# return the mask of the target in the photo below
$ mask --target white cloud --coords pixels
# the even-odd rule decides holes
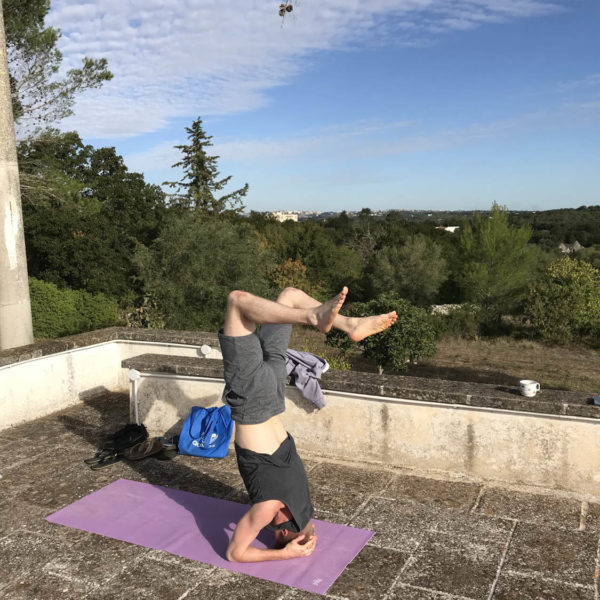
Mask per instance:
[[[587,90],[595,90],[600,89],[600,73],[592,73],[580,79],[562,83],[559,87],[560,91]]]
[[[331,132],[328,128],[309,136],[299,136],[282,139],[261,139],[232,141],[215,145],[215,154],[228,161],[286,161],[293,157],[310,156],[315,159],[334,160],[341,163],[354,159],[366,159],[446,149],[492,140],[499,140],[526,135],[533,131],[547,130],[562,126],[597,122],[600,112],[600,101],[567,103],[554,107],[487,122],[476,122],[451,128],[428,131],[421,125],[413,123],[381,124],[359,127],[355,123]]]
[[[111,138],[126,137],[159,129],[170,119],[178,116],[219,115],[249,110],[263,106],[268,102],[266,91],[288,81],[301,71],[309,54],[318,50],[343,49],[365,43],[392,43],[412,45],[427,43],[432,35],[452,30],[476,27],[484,23],[544,15],[560,9],[559,1],[535,0],[302,0],[282,23],[277,14],[277,3],[259,0],[114,0],[83,4],[75,0],[53,0],[48,23],[62,29],[64,35],[60,43],[66,69],[78,66],[83,56],[106,57],[115,78],[101,89],[85,94],[78,102],[75,115],[64,123],[64,128],[75,128],[84,136]]]
[[[216,143],[211,149],[211,154],[220,156],[221,161],[236,162],[246,165],[268,163],[285,166],[295,159],[332,163],[343,165],[355,159],[363,160],[449,149],[477,143],[520,137],[535,131],[546,130],[564,126],[597,122],[600,115],[600,101],[565,103],[554,107],[487,122],[475,122],[451,128],[428,131],[422,124],[406,122],[385,123],[374,120],[332,125],[321,129],[290,137],[245,139]],[[126,163],[132,171],[144,172],[149,175],[168,173],[167,169],[181,158],[180,152],[173,147],[177,144],[181,144],[183,140],[172,140],[158,145],[145,151],[125,156]],[[173,178],[170,173],[166,178]]]
[[[165,141],[145,151],[130,154],[125,157],[125,161],[129,170],[133,172],[165,171],[181,159],[181,152],[174,147],[182,142],[179,140],[173,140],[171,141]]]
[[[219,156],[224,161],[272,161],[287,160],[293,157],[306,155],[310,153],[316,156],[326,156],[333,152],[339,153],[341,148],[345,148],[347,153],[352,148],[359,148],[363,145],[376,144],[382,135],[388,138],[394,131],[406,129],[412,123],[402,121],[385,123],[375,120],[363,120],[355,122],[334,124],[293,137],[238,140],[216,143],[210,150],[210,154]],[[184,139],[163,142],[147,150],[130,154],[125,157],[128,169],[139,172],[162,171],[181,159],[180,151],[175,149],[175,145],[186,143]]]

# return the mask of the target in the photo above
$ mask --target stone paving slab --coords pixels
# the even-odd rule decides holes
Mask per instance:
[[[197,471],[197,472],[190,471],[182,477],[177,478],[174,487],[181,490],[193,493],[224,499],[230,499],[234,501],[245,503],[242,499],[233,498],[232,495],[240,489],[236,488],[217,477]]]
[[[598,535],[585,532],[569,532],[541,526],[532,525],[528,523],[518,523],[506,558],[505,568],[511,570],[565,582],[584,585],[592,583],[596,566],[596,558],[598,550]]]
[[[347,569],[331,587],[328,593],[334,596],[341,596],[349,600],[380,599],[384,598],[395,580],[398,572],[403,568],[410,556],[408,553],[394,550],[378,548],[368,545],[363,550],[354,560],[351,567]]]
[[[63,600],[66,598],[84,598],[89,597],[90,589],[87,584],[78,580],[66,580],[60,577],[44,573],[35,577],[20,578],[13,581],[4,589],[0,588],[0,597],[12,600]]]
[[[491,600],[596,600],[594,586],[578,586],[557,581],[544,579],[540,577],[533,577],[511,572],[504,572],[500,577]]]
[[[472,598],[468,598],[463,596],[459,596],[455,594],[447,594],[443,592],[432,591],[432,590],[402,583],[398,583],[387,596],[387,600],[473,600]]]
[[[354,489],[343,488],[345,493],[340,493],[340,488],[334,485],[318,486],[311,482],[310,486],[311,492],[311,498],[316,511],[335,517],[336,522],[346,523],[359,509],[368,496],[361,492]]]
[[[470,481],[451,481],[359,464],[338,464],[313,456],[305,462],[317,512],[315,517],[374,530],[375,535],[325,595],[326,600],[599,600],[594,573],[597,568],[600,503],[544,491],[517,491]],[[314,600],[320,596],[141,547],[46,522],[43,517],[121,477],[242,502],[248,502],[233,454],[220,461],[181,456],[170,462],[150,458],[134,462],[122,461],[98,472],[87,468],[82,459],[92,455],[105,437],[128,422],[128,397],[109,393],[62,412],[0,433],[0,600],[131,600],[151,598],[170,600]],[[45,450],[41,456],[33,444],[35,440]]]
[[[203,582],[209,580],[214,567],[204,564],[202,569],[190,569],[179,564],[152,559],[144,556],[134,561],[128,561],[122,571],[116,574],[110,579],[109,584],[93,592],[89,597],[95,600],[112,600],[116,598],[126,598],[130,600],[145,600],[152,598],[163,600],[178,600],[191,589],[195,588]],[[204,598],[212,598],[209,593]]]
[[[315,467],[310,473],[310,483],[316,487],[334,485],[345,490],[354,491],[364,494],[372,494],[376,495],[382,492],[386,488],[393,478],[394,474],[390,472],[377,469],[354,468],[342,465],[327,463],[322,463]]]
[[[424,505],[408,500],[392,500],[384,498],[371,498],[362,511],[351,520],[351,525],[376,532],[369,544],[374,546],[411,552],[415,551],[424,535],[433,525],[436,518],[435,511]]]
[[[596,503],[587,503],[587,507],[584,506],[583,508],[585,515],[586,530],[592,532],[596,532],[600,531],[600,504]]]
[[[433,530],[442,533],[450,534],[457,538],[462,537],[470,538],[475,537],[498,540],[507,540],[516,522],[505,519],[483,516],[473,513],[466,515],[457,511],[445,510],[440,509],[436,515],[436,519],[432,525]]]
[[[408,498],[436,506],[469,510],[473,507],[479,496],[482,486],[478,484],[458,481],[450,481],[398,474],[384,492],[385,497],[396,498]]]
[[[400,581],[406,583],[442,592],[456,594],[471,598],[487,598],[496,577],[502,555],[506,545],[506,541],[496,539],[490,540],[480,537],[456,537],[452,534],[430,533],[425,538],[411,558],[410,564],[400,576]]]
[[[0,503],[0,540],[5,536],[13,534],[20,535],[24,533],[29,533],[48,536],[55,538],[64,538],[64,543],[72,544],[77,543],[82,539],[89,537],[90,533],[64,527],[59,529],[53,524],[46,521],[45,517],[52,512],[46,507],[39,506],[25,502],[9,502]]]
[[[133,546],[124,542],[87,533],[88,538],[80,539],[75,545],[65,545],[65,549],[61,554],[54,557],[43,566],[43,572],[69,581],[82,581],[88,589],[96,590],[94,598],[100,589],[104,588],[106,583],[111,581],[121,573],[127,570],[138,561],[149,554],[150,550],[139,546]],[[93,560],[90,560],[89,546],[93,546],[95,550]]]
[[[254,578],[244,575],[220,569],[216,569],[209,577],[204,579],[186,596],[184,600],[206,600],[210,598],[237,598],[246,600],[279,600],[289,588],[283,585]]]
[[[544,525],[574,530],[579,530],[582,512],[582,502],[577,500],[563,498],[545,494],[530,494],[496,488],[485,490],[477,509],[479,513]],[[595,527],[595,510],[588,514],[590,527]]]

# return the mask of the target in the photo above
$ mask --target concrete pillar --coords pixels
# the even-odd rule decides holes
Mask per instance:
[[[20,194],[19,177],[8,69],[2,2],[0,1],[0,350],[26,345],[33,342],[32,322]]]

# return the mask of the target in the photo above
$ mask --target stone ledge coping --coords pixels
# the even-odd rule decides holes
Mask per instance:
[[[543,414],[600,419],[600,407],[589,404],[592,394],[546,389],[533,398],[527,398],[520,395],[518,385],[514,387],[490,384],[474,383],[396,375],[380,375],[372,373],[345,371],[331,369],[322,376],[321,387],[325,390],[439,403]],[[143,373],[161,373],[196,377],[223,378],[222,360],[154,354],[145,354],[122,361],[122,367],[137,370]]]
[[[218,334],[203,332],[121,327],[113,327],[56,339],[36,342],[30,345],[0,351],[0,367],[63,352],[96,344],[117,340],[195,345],[207,344],[218,348]]]

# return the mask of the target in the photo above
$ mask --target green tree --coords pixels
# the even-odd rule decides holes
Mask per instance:
[[[394,292],[417,305],[427,305],[433,300],[442,284],[448,277],[447,263],[442,254],[442,247],[422,234],[418,234],[409,237],[403,247],[391,246],[385,246],[376,253],[372,273],[372,288],[377,295],[387,291]]]
[[[308,278],[306,266],[299,260],[288,259],[283,263],[275,266],[270,274],[270,277],[276,287],[282,289],[289,287],[294,287],[300,289],[312,297],[325,300],[321,284],[312,284]]]
[[[62,34],[59,29],[45,26],[44,21],[50,9],[50,0],[3,0],[4,13],[14,116],[15,121],[26,120],[40,126],[62,119],[72,114],[72,109],[76,96],[87,89],[100,87],[103,83],[113,77],[107,67],[106,59],[83,58],[81,68],[69,70],[62,78],[58,75],[63,56],[56,46]]]
[[[212,144],[212,136],[207,136],[202,126],[202,121],[199,117],[193,122],[191,127],[186,127],[189,144],[174,146],[184,154],[182,160],[174,164],[173,168],[183,167],[183,176],[180,181],[162,183],[177,191],[170,196],[171,203],[184,209],[192,209],[202,214],[210,216],[239,214],[243,209],[242,198],[247,194],[249,187],[247,183],[241,188],[221,196],[215,193],[224,189],[233,176],[228,176],[221,179],[217,166],[218,156],[210,156],[206,151]]]
[[[597,339],[600,334],[600,271],[586,262],[564,256],[550,264],[545,275],[531,290],[526,307],[526,313],[530,318],[535,331],[543,338],[556,343],[568,343],[579,337],[590,336]]]
[[[352,317],[361,317],[389,312],[395,310],[398,316],[396,323],[381,333],[369,337],[358,343],[364,357],[372,359],[377,363],[381,375],[386,366],[390,366],[399,371],[405,371],[408,363],[434,355],[437,349],[436,344],[436,336],[431,317],[424,309],[415,306],[406,300],[390,293],[380,295],[376,299],[363,303],[353,303],[343,314]],[[327,333],[327,343],[348,350],[354,345],[345,335],[336,330]]]
[[[577,258],[581,260],[585,261],[589,263],[597,269],[600,269],[600,244],[596,244],[577,252]]]
[[[136,256],[147,291],[152,295],[167,327],[179,329],[196,329],[213,330],[222,325],[228,293],[233,289],[242,289],[268,298],[275,290],[267,275],[273,266],[270,253],[262,248],[258,237],[247,223],[206,218],[199,214],[184,213],[171,218],[150,248],[140,248]]]
[[[503,313],[512,311],[520,305],[531,282],[536,256],[534,247],[528,243],[532,232],[527,224],[517,229],[509,224],[507,209],[494,203],[490,216],[486,219],[476,214],[471,225],[467,225],[462,231],[460,242],[460,253],[461,267],[457,278],[465,299],[481,305],[485,310],[490,322],[499,322]]]
[[[133,257],[137,244],[150,244],[157,235],[166,211],[165,196],[159,187],[146,184],[141,174],[129,172],[113,148],[96,149],[84,144],[76,132],[60,133],[55,130],[46,130],[41,136],[20,143],[18,149],[22,180],[28,183],[23,189],[23,209],[29,273],[33,276],[63,287],[104,293],[119,299],[124,303],[131,303],[141,292]]]
[[[335,243],[333,231],[313,220],[302,222],[287,221],[283,223],[271,222],[259,224],[261,234],[269,248],[274,252],[276,263],[281,264],[288,260],[299,261],[307,268],[306,274],[309,284],[323,290],[325,297],[338,293],[343,285],[347,285],[353,294],[354,288],[362,273],[362,261],[358,253],[344,245]]]

